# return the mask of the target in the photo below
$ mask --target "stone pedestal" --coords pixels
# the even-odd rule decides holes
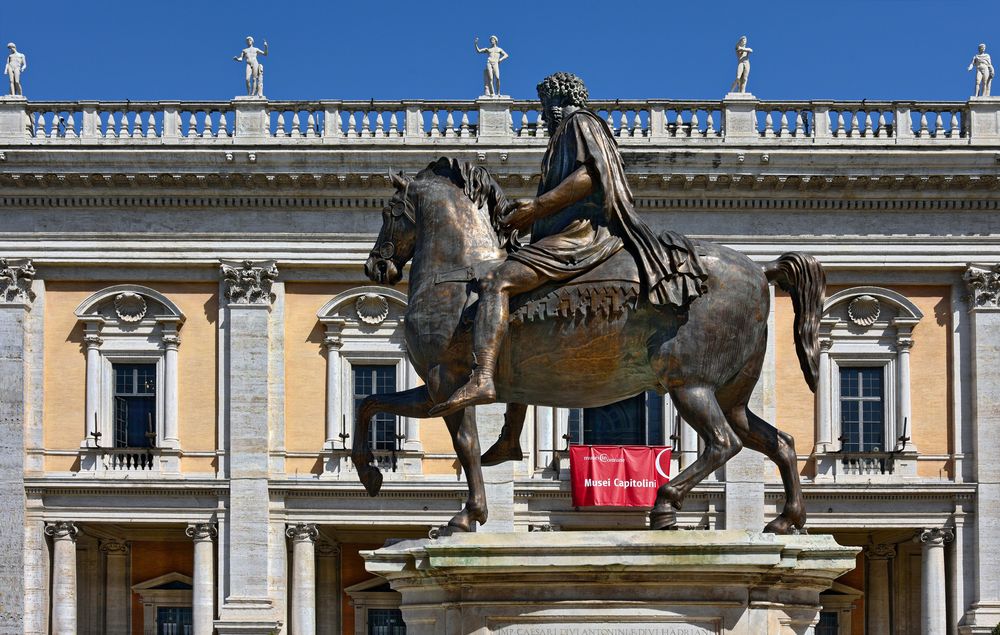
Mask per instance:
[[[739,531],[622,531],[614,532],[545,532],[526,534],[463,534],[437,540],[405,541],[363,554],[368,571],[385,577],[402,596],[402,611],[409,635],[551,632],[638,632],[751,635],[808,633],[818,620],[820,595],[837,577],[854,568],[858,548],[839,546],[831,536],[779,536]]]
[[[508,96],[490,97],[484,96],[477,99],[477,105],[479,109],[478,118],[478,139],[480,143],[501,143],[510,139],[511,135],[511,128],[510,119],[511,115],[512,99]]]
[[[728,93],[723,100],[723,123],[726,142],[745,142],[759,137],[755,112],[758,101],[755,96],[749,93]]]
[[[988,144],[992,145],[1000,142],[1000,97],[971,97],[968,102],[969,114],[969,120],[967,133],[972,144]]]
[[[29,132],[31,123],[26,111],[27,101],[23,96],[7,96],[0,96],[0,138],[8,142],[19,141],[25,141],[30,137]]]

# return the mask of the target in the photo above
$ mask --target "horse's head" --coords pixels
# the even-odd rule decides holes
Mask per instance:
[[[404,266],[413,255],[415,246],[416,226],[414,205],[411,199],[410,185],[413,179],[403,175],[401,171],[398,175],[390,173],[390,179],[396,190],[382,213],[383,223],[377,239],[364,266],[367,277],[380,284],[393,285],[401,279]]]

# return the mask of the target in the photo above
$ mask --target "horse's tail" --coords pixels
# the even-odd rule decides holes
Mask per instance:
[[[790,294],[794,310],[795,346],[801,369],[811,390],[815,392],[818,379],[819,341],[818,334],[825,296],[826,278],[823,268],[815,258],[809,255],[797,252],[782,254],[778,259],[762,265],[768,281],[776,283],[781,289]]]

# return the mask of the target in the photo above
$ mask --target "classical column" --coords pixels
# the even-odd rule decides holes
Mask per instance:
[[[190,524],[185,531],[186,535],[194,540],[194,570],[192,595],[193,627],[193,635],[213,635],[213,621],[215,616],[214,603],[214,554],[213,541],[217,535],[217,531],[214,525],[207,523]]]
[[[178,421],[178,365],[177,361],[180,338],[176,332],[176,326],[172,329],[164,325],[165,332],[162,339],[165,350],[164,361],[164,405],[163,438],[157,442],[162,447],[179,448]]]
[[[890,569],[892,560],[896,555],[895,545],[889,544],[875,544],[865,548],[865,552],[868,569],[867,579],[865,583],[865,599],[867,612],[866,627],[866,633],[890,633],[891,623],[891,606]]]
[[[105,556],[106,583],[105,587],[105,628],[108,633],[126,633],[130,630],[129,617],[129,607],[131,600],[131,587],[128,575],[128,566],[129,544],[116,540],[105,540],[100,543],[100,550]]]
[[[53,539],[53,564],[51,580],[52,604],[51,631],[52,635],[77,635],[77,582],[76,545],[77,527],[71,522],[58,522],[47,525],[45,531]]]
[[[25,589],[25,491],[24,487],[25,457],[25,383],[26,377],[25,330],[26,315],[34,298],[31,287],[35,271],[30,261],[10,261],[0,258],[0,509],[0,582],[0,635],[20,634],[24,631]]]
[[[534,467],[535,471],[542,471],[548,468],[552,463],[553,439],[553,425],[554,411],[553,407],[535,406],[535,448]]]
[[[678,462],[679,469],[683,470],[696,460],[698,456],[699,444],[699,437],[693,428],[681,418],[678,428],[680,438],[680,456]]]
[[[403,450],[410,452],[419,452],[423,449],[420,439],[420,419],[416,417],[404,417],[405,429],[405,435],[403,441]],[[417,387],[419,381],[419,377],[411,362],[407,359],[402,362],[404,369],[406,381],[402,389],[409,389]]]
[[[944,551],[945,545],[954,539],[954,532],[948,528],[933,528],[923,530],[914,538],[922,543],[922,569],[921,588],[922,622],[921,635],[947,635],[947,599]]]
[[[100,347],[103,341],[98,332],[99,325],[95,322],[88,322],[86,326],[87,332],[84,338],[86,350],[86,390],[85,413],[84,443],[86,447],[93,447],[99,444],[101,439],[93,434],[102,432],[98,417],[98,413],[100,394]],[[113,439],[105,439],[106,445],[113,445]]]
[[[968,268],[963,277],[969,288],[969,315],[971,384],[968,388],[972,403],[971,423],[972,447],[967,450],[973,457],[974,465],[973,476],[977,483],[976,512],[972,519],[973,527],[972,536],[974,553],[973,574],[975,585],[974,602],[964,622],[977,633],[988,633],[1000,620],[1000,551],[997,547],[1000,542],[1000,461],[996,460],[1000,453],[1000,409],[996,408],[1000,400],[1000,330],[1000,265],[986,266],[973,265]]]
[[[325,449],[348,448],[349,437],[341,437],[340,434],[349,434],[341,402],[341,392],[342,370],[340,350],[343,344],[340,332],[343,320],[336,322],[330,321],[326,322],[326,335],[324,339],[327,360],[326,403],[326,436]]]
[[[818,370],[819,374],[816,395],[816,420],[817,424],[815,450],[818,455],[834,450],[832,429],[831,412],[832,401],[830,355],[830,350],[833,340],[828,337],[823,337],[819,339],[820,351]]]
[[[315,542],[318,536],[316,525],[308,523],[300,523],[287,527],[286,534],[292,541],[292,574],[290,635],[316,635],[316,587]]]
[[[230,485],[223,526],[225,533],[220,542],[225,551],[221,560],[228,564],[222,569],[221,594],[224,599],[215,625],[220,634],[236,632],[250,622],[261,624],[278,623],[270,582],[269,554],[272,547],[284,550],[285,544],[272,545],[268,486],[269,466],[271,397],[269,387],[271,362],[270,311],[273,300],[272,286],[279,273],[274,261],[222,262],[223,296],[220,312],[221,369],[224,394],[221,399],[227,457],[226,472]]]
[[[341,631],[341,577],[340,573],[341,559],[341,550],[339,545],[321,539],[316,546],[317,557],[316,598],[317,635],[339,635]]]
[[[896,448],[904,436],[909,437],[903,444],[904,451],[915,452],[916,448],[912,439],[913,421],[911,407],[910,351],[914,343],[912,336],[912,330],[918,320],[911,318],[894,318],[893,323],[897,329],[896,349],[897,353],[897,415],[895,424],[896,438],[892,440],[891,447]]]

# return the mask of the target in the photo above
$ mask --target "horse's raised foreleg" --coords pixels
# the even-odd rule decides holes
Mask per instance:
[[[373,394],[362,400],[355,417],[354,442],[351,455],[352,461],[358,472],[359,479],[371,496],[377,496],[382,484],[382,474],[374,463],[374,456],[369,445],[369,431],[372,418],[380,411],[399,416],[425,418],[433,404],[426,385],[407,390],[393,393]]]
[[[491,466],[500,464],[507,461],[523,461],[523,452],[520,445],[520,437],[527,411],[527,404],[509,403],[505,414],[505,422],[498,439],[482,456],[481,466]]]
[[[467,408],[445,416],[445,421],[452,436],[453,444],[460,462],[463,467],[468,485],[469,496],[463,509],[449,521],[448,526],[455,530],[466,532],[471,531],[473,522],[486,523],[488,514],[486,495],[480,460],[480,448],[476,423],[475,408]]]
[[[737,433],[746,447],[764,454],[777,465],[784,485],[785,501],[782,513],[764,527],[764,533],[788,534],[803,527],[806,520],[806,514],[797,467],[797,458],[792,437],[762,419],[743,405],[731,410],[729,419]]]
[[[676,513],[686,495],[708,475],[723,465],[740,451],[742,443],[728,422],[711,388],[700,386],[681,386],[670,389],[671,398],[681,416],[704,440],[705,448],[701,455],[674,479],[658,488],[655,504],[650,513],[651,528],[664,529],[675,524]]]

